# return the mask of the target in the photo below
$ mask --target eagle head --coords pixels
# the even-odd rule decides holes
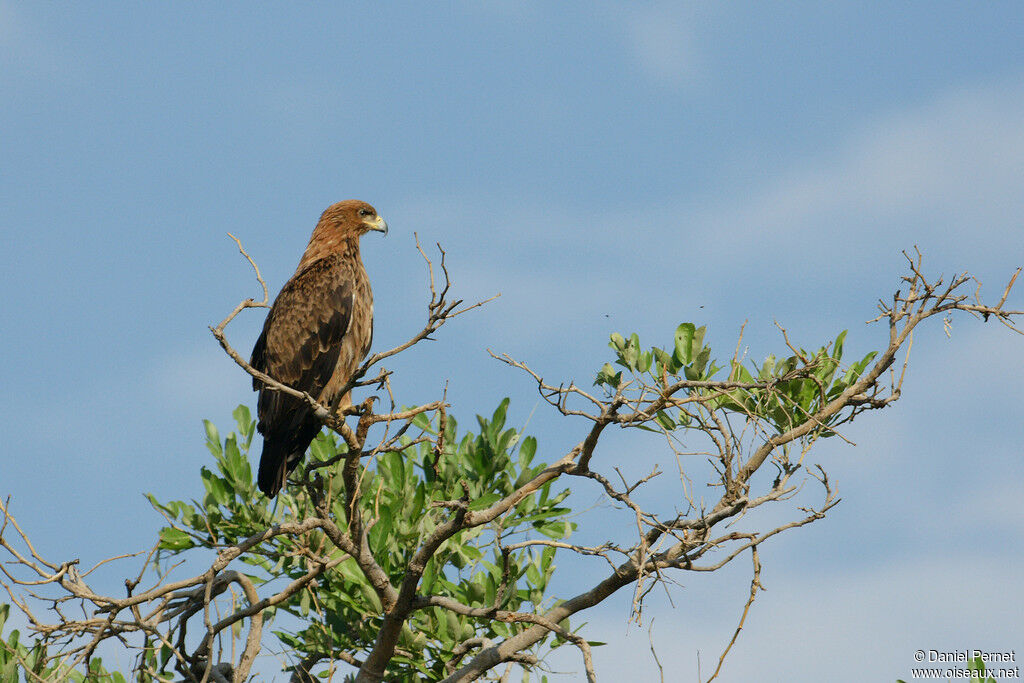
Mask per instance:
[[[325,210],[321,217],[319,224],[337,231],[361,235],[371,231],[381,232],[387,235],[388,225],[371,204],[357,200],[345,200],[332,205]]]

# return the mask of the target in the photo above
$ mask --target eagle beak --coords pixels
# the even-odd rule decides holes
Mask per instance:
[[[382,217],[378,215],[372,222],[367,223],[369,230],[381,232],[386,235],[388,232],[388,225]]]

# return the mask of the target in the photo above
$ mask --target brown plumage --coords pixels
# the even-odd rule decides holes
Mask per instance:
[[[359,237],[370,230],[387,233],[387,225],[372,206],[362,201],[346,200],[333,205],[322,214],[295,273],[284,286],[270,309],[261,334],[253,349],[250,365],[282,383],[311,395],[322,404],[342,407],[349,404],[349,397],[338,395],[368,351],[372,342],[373,304],[371,287],[359,253]],[[297,466],[321,425],[305,402],[282,393],[265,389],[261,381],[253,379],[253,388],[258,392],[258,429],[265,439],[257,478],[259,487],[268,497],[274,497],[283,485],[289,472]]]

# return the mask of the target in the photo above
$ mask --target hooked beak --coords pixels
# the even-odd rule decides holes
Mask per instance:
[[[386,235],[388,232],[388,225],[382,217],[378,215],[374,219],[373,221],[366,223],[369,230],[381,232]]]

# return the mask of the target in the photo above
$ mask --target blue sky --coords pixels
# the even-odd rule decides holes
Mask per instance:
[[[487,357],[486,347],[522,358],[550,378],[586,381],[607,357],[607,333],[638,331],[644,343],[665,343],[681,320],[704,323],[721,356],[730,356],[740,324],[753,359],[779,349],[776,319],[803,345],[818,344],[849,327],[851,354],[882,343],[885,330],[861,324],[898,285],[903,250],[919,245],[933,274],[970,269],[994,295],[1024,258],[1024,8],[1018,3],[523,3],[495,1],[258,8],[242,3],[191,5],[80,5],[0,2],[0,282],[3,288],[0,490],[43,553],[92,560],[148,545],[159,522],[140,494],[177,499],[198,495],[203,417],[227,428],[232,407],[254,400],[245,377],[224,356],[207,330],[257,287],[226,232],[241,238],[275,292],[291,273],[320,211],[339,198],[365,198],[387,218],[392,233],[363,243],[376,297],[376,342],[381,349],[403,340],[422,324],[425,275],[411,235],[447,248],[457,293],[468,299],[503,296],[394,363],[402,401],[430,400],[447,379],[454,413],[466,425],[510,394],[513,420],[524,422],[538,402],[529,382]],[[763,547],[765,587],[724,669],[723,680],[779,679],[849,681],[908,678],[915,649],[1024,649],[1016,567],[1024,560],[1022,339],[1002,328],[957,318],[947,340],[938,321],[918,335],[902,401],[852,426],[856,448],[830,443],[817,453],[845,500],[824,520]],[[671,606],[648,607],[659,656],[681,680],[695,680],[697,651],[706,674],[731,634],[748,589],[747,561],[719,575],[684,577]],[[656,675],[645,630],[627,629],[625,598],[588,617],[599,676]],[[557,419],[540,405],[529,425],[551,461],[581,437],[583,425]],[[597,459],[643,470],[663,456],[653,444],[614,437]],[[234,344],[247,352],[263,319],[253,311],[229,329]],[[567,560],[566,589],[604,569]],[[565,653],[558,670],[581,672],[576,653]],[[630,522],[602,510],[601,524]]]

